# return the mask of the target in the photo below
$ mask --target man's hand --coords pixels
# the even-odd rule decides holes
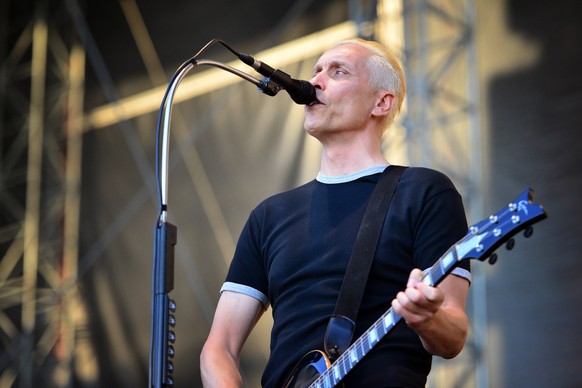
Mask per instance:
[[[411,273],[408,280],[406,289],[398,293],[392,304],[395,311],[404,319],[408,326],[415,330],[419,330],[430,324],[433,317],[437,312],[441,306],[444,300],[444,293],[441,289],[429,286],[423,283],[422,279],[424,275],[420,269],[414,269]]]
[[[406,289],[398,294],[392,302],[392,306],[395,312],[402,317],[409,327],[417,332],[425,348],[429,353],[446,358],[455,357],[463,348],[468,332],[468,319],[465,312],[465,307],[468,290],[468,281],[454,275],[449,275],[436,287],[432,287],[422,282],[423,272],[419,269],[414,269],[409,276]]]

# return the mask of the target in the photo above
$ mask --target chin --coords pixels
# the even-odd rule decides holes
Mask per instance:
[[[304,128],[307,134],[314,136],[319,132],[317,128],[312,126],[307,126],[307,124]]]

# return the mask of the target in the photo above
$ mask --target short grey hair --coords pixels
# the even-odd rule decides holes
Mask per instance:
[[[385,47],[377,42],[357,38],[340,41],[334,47],[342,45],[351,44],[357,45],[365,48],[370,51],[371,55],[367,58],[367,66],[369,73],[369,84],[372,89],[376,91],[384,90],[393,93],[395,99],[393,108],[387,118],[386,126],[392,124],[396,116],[400,111],[406,92],[406,79],[399,60]]]

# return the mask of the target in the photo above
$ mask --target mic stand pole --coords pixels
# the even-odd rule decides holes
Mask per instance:
[[[168,88],[160,109],[158,121],[158,130],[160,130],[160,119],[162,132],[161,160],[157,160],[161,151],[158,149],[160,133],[156,142],[156,163],[158,186],[158,192],[160,203],[160,211],[155,226],[153,267],[152,272],[152,316],[150,350],[149,387],[161,388],[173,386],[173,363],[175,334],[172,329],[175,325],[175,317],[176,303],[169,298],[169,294],[174,288],[174,255],[173,248],[177,241],[177,227],[167,222],[168,172],[171,113],[173,98],[178,84],[194,65],[190,63],[185,63],[173,78]]]
[[[158,191],[160,202],[160,212],[155,226],[152,286],[152,315],[149,368],[149,387],[160,388],[174,386],[173,374],[174,370],[173,364],[175,335],[173,329],[176,322],[174,314],[176,310],[176,303],[168,297],[174,286],[174,253],[173,248],[177,242],[177,227],[167,222],[168,174],[170,129],[172,102],[178,85],[187,73],[196,65],[211,65],[230,72],[256,85],[261,92],[270,96],[275,96],[281,87],[267,78],[259,81],[245,73],[222,63],[210,60],[198,60],[190,59],[177,70],[168,87],[160,109],[158,121],[158,132],[161,128],[161,159],[158,163],[160,150],[156,149],[156,168],[160,167],[158,174]],[[156,144],[157,149],[160,136],[159,132]]]

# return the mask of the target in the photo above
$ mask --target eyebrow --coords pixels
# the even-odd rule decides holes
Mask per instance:
[[[318,69],[323,68],[326,64],[329,68],[333,68],[344,67],[348,70],[352,71],[352,67],[348,65],[345,61],[342,61],[338,59],[333,59],[329,61],[328,61],[323,64],[316,64],[313,69],[314,71]]]

